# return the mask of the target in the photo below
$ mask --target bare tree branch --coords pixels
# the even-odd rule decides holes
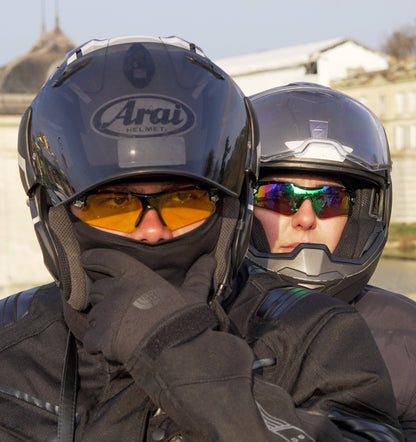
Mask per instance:
[[[385,37],[385,40],[381,47],[382,51],[394,57],[398,60],[402,60],[410,56],[416,56],[416,20],[415,23],[411,25],[408,24],[403,26]]]

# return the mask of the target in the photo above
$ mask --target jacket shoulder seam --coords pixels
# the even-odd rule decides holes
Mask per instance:
[[[0,299],[0,329],[6,328],[19,321],[24,317],[28,315],[33,299],[39,288],[40,287],[36,287],[18,293],[2,299]]]

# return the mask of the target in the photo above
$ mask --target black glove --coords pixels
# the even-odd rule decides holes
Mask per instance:
[[[173,286],[142,263],[132,257],[117,250],[105,249],[92,249],[83,253],[81,257],[83,267],[93,282],[89,292],[89,300],[92,306],[88,316],[90,327],[84,338],[85,349],[91,353],[103,353],[106,358],[126,364],[136,348],[141,347],[153,358],[165,348],[197,334],[206,328],[215,326],[216,322],[215,316],[207,304],[207,300],[216,263],[214,257],[205,254],[195,262],[188,272],[183,285],[179,288]]]

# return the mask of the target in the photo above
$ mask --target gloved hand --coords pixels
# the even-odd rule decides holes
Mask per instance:
[[[180,288],[175,287],[133,257],[116,250],[106,249],[91,249],[82,254],[81,259],[84,269],[93,282],[89,292],[89,300],[92,306],[88,316],[90,327],[84,338],[84,347],[90,353],[103,353],[106,358],[126,364],[136,348],[142,347],[150,357],[155,357],[167,346],[171,346],[216,324],[216,317],[208,306],[207,300],[216,263],[214,257],[205,254],[197,260],[190,269],[183,284]]]

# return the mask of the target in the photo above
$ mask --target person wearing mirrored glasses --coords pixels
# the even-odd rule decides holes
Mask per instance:
[[[391,209],[392,186],[390,173],[391,165],[388,143],[383,127],[377,117],[363,105],[345,94],[316,84],[296,83],[262,92],[250,98],[259,120],[262,153],[259,179],[254,188],[255,219],[248,255],[250,261],[284,281],[321,292],[354,305],[368,324],[390,372],[400,420],[408,441],[416,441],[416,383],[414,375],[416,371],[416,303],[407,297],[367,284],[376,268],[387,238]]]
[[[45,263],[56,282],[24,291],[0,301],[0,440],[155,441],[190,441],[211,442],[345,440],[402,441],[387,370],[364,322],[350,306],[312,292],[296,293],[282,286],[278,292],[291,308],[279,308],[279,318],[265,307],[272,300],[276,308],[276,291],[268,292],[267,283],[275,284],[275,278],[258,276],[264,283],[247,284],[235,295],[231,288],[247,251],[252,219],[252,186],[258,174],[258,131],[251,105],[233,80],[202,53],[200,48],[176,37],[166,38],[134,36],[90,41],[71,52],[44,85],[21,119],[18,144],[20,173]],[[360,343],[345,356],[344,351],[359,337]],[[303,320],[303,312],[308,311],[309,321]]]

